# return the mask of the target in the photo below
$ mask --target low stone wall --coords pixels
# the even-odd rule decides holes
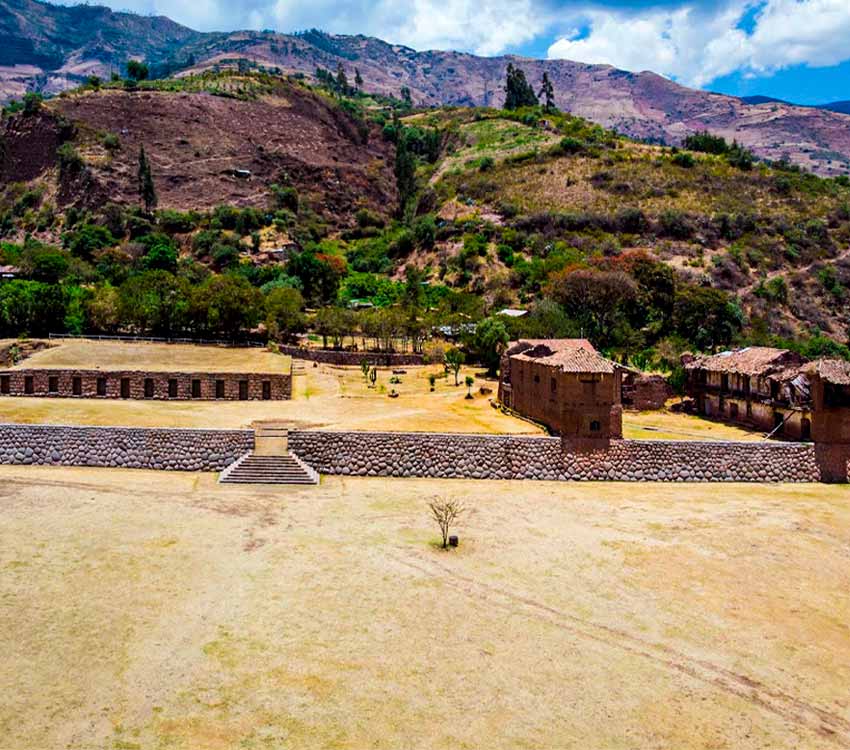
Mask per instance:
[[[101,467],[190,471],[221,471],[242,455],[254,448],[254,431],[245,430],[151,429],[115,427],[77,427],[65,426],[8,424],[0,426],[0,464],[17,464]]]
[[[289,448],[321,473],[348,475],[485,479],[649,481],[820,482],[821,474],[814,445],[801,443],[661,441],[615,440],[600,448],[572,448],[557,438],[543,438],[457,434],[390,433],[295,431],[289,433]]]
[[[393,353],[361,352],[341,350],[315,349],[295,346],[281,345],[279,351],[294,358],[318,362],[324,364],[343,366],[359,366],[365,358],[372,366],[398,367],[424,365],[425,361],[423,355],[410,353]]]
[[[92,398],[174,400],[283,400],[291,398],[291,374],[218,373],[210,372],[199,373],[148,371],[114,371],[67,369],[15,369],[0,371],[0,396],[72,398]]]

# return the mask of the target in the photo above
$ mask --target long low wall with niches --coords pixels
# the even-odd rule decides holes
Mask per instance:
[[[70,426],[8,424],[0,426],[0,464],[76,466],[189,471],[221,471],[254,447],[256,441],[252,430],[223,430]]]
[[[207,373],[84,370],[68,369],[15,369],[0,372],[0,396],[74,398],[93,398],[175,400],[283,400],[291,398],[291,374],[227,373]]]
[[[320,473],[340,475],[487,479],[703,482],[795,482],[846,481],[847,460],[843,459],[844,479],[822,476],[818,452],[813,444],[776,442],[723,442],[614,440],[596,447],[572,446],[557,438],[450,434],[374,432],[294,431],[289,434],[289,448]]]

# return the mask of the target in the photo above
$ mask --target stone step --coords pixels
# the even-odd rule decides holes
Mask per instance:
[[[316,473],[309,470],[291,455],[257,455],[249,452],[221,474],[220,482],[225,483],[258,484],[297,484],[301,485],[316,484],[318,480]]]

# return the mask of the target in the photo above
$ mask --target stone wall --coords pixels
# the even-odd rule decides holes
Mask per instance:
[[[154,429],[111,427],[81,427],[7,424],[0,426],[0,464],[22,464],[127,468],[192,471],[220,471],[241,456],[254,448],[254,432],[249,430]]]
[[[291,398],[291,374],[265,374],[160,372],[39,369],[0,370],[0,396],[22,396],[68,398],[119,398],[165,400],[282,400]]]
[[[371,365],[390,367],[416,366],[426,364],[423,354],[405,353],[398,353],[360,352],[345,350],[316,349],[285,345],[280,345],[279,351],[294,358],[308,360],[338,366],[359,366],[365,358]]]
[[[628,372],[623,378],[621,393],[621,399],[624,410],[647,411],[663,409],[667,401],[674,396],[673,390],[665,377],[658,375],[638,375]]]
[[[753,442],[640,441],[616,440],[595,449],[574,448],[557,438],[445,434],[294,431],[289,434],[289,446],[306,462],[322,473],[349,475],[486,479],[521,479],[550,480],[804,482],[821,481],[821,475],[814,444]]]

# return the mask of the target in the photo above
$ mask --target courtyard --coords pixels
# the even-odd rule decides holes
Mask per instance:
[[[655,485],[636,493],[634,485],[323,478],[321,486],[305,489],[220,486],[213,475],[0,466],[4,520],[0,531],[0,723],[3,748],[352,748],[803,748],[832,748],[850,745],[850,632],[849,568],[850,518],[846,487],[817,485]],[[437,531],[427,517],[426,500],[437,495],[463,497],[469,510],[457,527],[462,546],[447,554],[436,547]]]

